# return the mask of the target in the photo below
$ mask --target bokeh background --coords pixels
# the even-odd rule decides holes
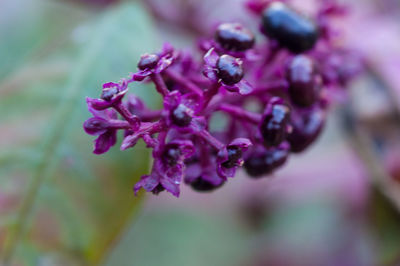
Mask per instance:
[[[242,172],[221,189],[211,194],[199,194],[184,187],[179,200],[168,194],[134,196],[131,188],[141,175],[148,171],[149,153],[142,145],[121,153],[117,147],[105,155],[96,156],[91,153],[93,138],[83,133],[82,124],[89,116],[85,102],[85,96],[97,97],[103,83],[117,80],[136,70],[136,64],[141,54],[159,49],[165,40],[178,47],[194,47],[196,38],[210,34],[208,30],[218,22],[240,21],[256,30],[259,21],[244,9],[242,0],[152,0],[134,1],[92,0],[0,0],[0,265],[77,266],[86,265],[130,266],[351,266],[400,265],[400,0],[360,0],[346,1],[352,12],[348,18],[335,22],[343,30],[342,43],[359,51],[366,57],[368,67],[363,75],[352,84],[346,99],[340,99],[329,118],[324,134],[308,152],[291,158],[287,165],[272,176],[259,180],[251,180]],[[150,106],[157,107],[161,102],[149,85],[133,85],[131,90],[143,97]],[[315,6],[315,1],[294,1],[300,9],[310,12]]]

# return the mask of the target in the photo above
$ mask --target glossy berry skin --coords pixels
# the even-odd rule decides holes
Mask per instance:
[[[290,111],[289,107],[283,104],[274,104],[270,113],[265,116],[260,126],[260,131],[266,146],[269,147],[277,146],[285,140],[287,136],[287,127],[289,122],[290,116]]]
[[[298,13],[281,2],[275,2],[263,11],[262,21],[263,31],[269,38],[277,40],[279,44],[294,53],[301,53],[313,48],[318,38],[318,30],[316,25],[306,17]]]
[[[138,64],[138,68],[141,70],[150,69],[155,68],[158,63],[159,59],[158,55],[154,54],[146,54],[142,56]]]
[[[215,39],[224,49],[232,51],[244,51],[252,48],[255,42],[255,38],[252,32],[238,23],[224,23],[219,26],[215,34]]]
[[[170,116],[172,123],[180,127],[184,127],[189,126],[192,120],[192,114],[191,116],[192,110],[183,104],[179,104],[171,113]]]
[[[271,149],[264,152],[264,153],[252,155],[252,156],[245,160],[244,167],[248,175],[252,178],[259,178],[265,175],[270,174],[275,170],[280,167],[286,162],[289,155],[289,149],[285,147],[276,147],[278,148]]]
[[[163,161],[169,166],[175,166],[178,162],[181,156],[181,152],[179,148],[179,145],[175,144],[167,144],[163,153],[162,156]]]
[[[220,187],[225,183],[223,182],[217,186],[208,181],[203,179],[202,177],[198,177],[191,183],[190,184],[193,190],[200,192],[209,192],[214,190]]]
[[[219,79],[221,79],[222,82],[227,85],[233,85],[241,81],[244,75],[244,72],[241,59],[233,57],[229,55],[223,55],[218,59],[217,64],[217,75]]]
[[[241,159],[243,154],[241,149],[237,147],[228,147],[228,159],[226,162],[222,163],[222,166],[229,169],[234,167],[237,166],[237,161]]]
[[[288,136],[288,140],[291,145],[291,151],[295,153],[299,153],[307,149],[318,137],[322,131],[325,124],[325,116],[323,111],[318,110],[294,119],[292,119],[291,123],[293,127],[292,133]]]
[[[313,60],[309,57],[304,55],[296,55],[291,61],[287,69],[287,79],[289,83],[289,94],[292,102],[297,105],[301,107],[308,107],[314,104],[319,98],[321,85],[319,81],[320,79],[316,72],[315,67]]]
[[[116,87],[110,87],[112,88],[103,89],[101,96],[101,100],[102,99],[106,101],[111,101],[114,95],[116,95],[118,92],[118,88]]]

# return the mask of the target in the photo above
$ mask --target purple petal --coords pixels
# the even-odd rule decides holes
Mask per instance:
[[[136,183],[133,189],[135,194],[136,196],[137,194],[137,192],[142,188],[149,192],[153,191],[157,186],[159,183],[159,177],[154,175],[146,175],[142,176],[140,181]]]
[[[120,148],[121,150],[125,150],[129,148],[134,147],[138,141],[141,137],[141,134],[134,134],[132,135],[126,136],[123,141]]]
[[[206,127],[206,121],[204,117],[194,117],[191,122],[189,126],[190,129],[194,132],[199,132],[205,129]]]
[[[206,64],[207,65],[214,68],[215,67],[216,67],[219,56],[217,52],[216,52],[214,48],[212,48],[205,54],[204,59],[204,60]]]
[[[169,143],[178,145],[180,151],[183,157],[183,159],[186,159],[190,157],[194,154],[195,150],[195,148],[191,140],[174,140]]]
[[[95,117],[91,117],[93,118],[90,118],[84,122],[83,127],[86,133],[90,135],[98,136],[101,135],[107,131],[109,125],[107,121],[107,120],[101,118]]]
[[[247,149],[250,145],[251,147],[252,143],[249,139],[245,138],[237,138],[233,140],[228,146],[234,146],[238,147],[242,149]]]
[[[92,109],[97,110],[97,111],[106,109],[111,107],[111,103],[101,99],[96,99],[87,97],[86,99],[88,106],[90,112],[91,110]]]
[[[154,73],[158,73],[157,74],[162,72],[163,71],[172,64],[172,59],[168,58],[161,58],[158,63],[155,69],[154,68]]]
[[[178,106],[181,101],[181,95],[179,91],[172,91],[172,92],[165,96],[164,101],[164,107],[166,110],[170,110]]]
[[[241,81],[237,84],[236,85],[238,88],[238,90],[241,95],[245,95],[250,94],[253,90],[253,86],[248,82],[244,80]]]
[[[182,98],[182,102],[183,104],[196,112],[200,111],[201,106],[202,108],[203,101],[203,97],[197,94],[193,93],[187,93],[189,94],[185,94]]]
[[[220,177],[223,178],[231,178],[235,176],[236,171],[237,167],[229,168],[230,169],[223,167],[220,163],[217,168],[217,172]]]
[[[107,89],[115,87],[119,87],[119,84],[117,83],[111,82],[107,82],[109,83],[104,83],[102,87],[104,88],[102,89]]]
[[[98,137],[95,141],[94,149],[93,153],[96,154],[102,154],[108,151],[116,142],[116,131],[114,130],[108,130],[108,131]]]
[[[136,81],[143,81],[146,77],[150,76],[153,72],[150,70],[141,70],[143,71],[139,71],[133,74],[132,75],[133,80]]]
[[[215,69],[211,67],[206,65],[203,71],[203,75],[209,79],[214,82],[218,82],[218,79],[217,74]]]
[[[170,43],[166,42],[163,45],[162,49],[160,53],[158,55],[161,57],[172,54],[174,52],[174,48]]]

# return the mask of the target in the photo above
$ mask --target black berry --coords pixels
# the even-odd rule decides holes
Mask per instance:
[[[267,147],[277,146],[285,140],[287,136],[287,126],[289,122],[290,116],[290,110],[288,106],[281,104],[274,104],[271,112],[265,116],[261,124],[260,129],[263,138],[265,143]]]
[[[310,57],[303,55],[299,55],[294,57],[290,63],[287,70],[287,78],[289,82],[289,94],[292,101],[295,104],[302,107],[307,107],[312,105],[318,100],[320,92],[320,84],[318,81],[319,76],[316,73],[315,66],[313,61]]]
[[[146,54],[142,56],[138,64],[138,67],[140,70],[151,69],[156,67],[158,63],[159,59],[158,55],[154,54]]]
[[[236,166],[237,166],[238,159],[239,160],[240,160],[242,156],[242,151],[240,148],[236,147],[228,147],[228,159],[226,162],[222,163],[222,166],[225,168],[232,168]]]
[[[224,182],[220,182],[222,183],[218,185],[215,185],[208,181],[203,179],[202,177],[198,177],[190,184],[193,190],[200,192],[207,192],[212,191],[220,187],[224,184]]]
[[[322,131],[325,124],[325,116],[323,111],[314,111],[308,114],[304,114],[300,117],[292,119],[291,123],[293,127],[292,133],[288,136],[288,140],[291,145],[291,151],[295,153],[301,152],[308,148],[318,137]]]
[[[101,96],[101,99],[108,101],[111,101],[114,96],[115,95],[119,93],[117,92],[119,92],[117,87],[113,87],[109,88],[103,89]]]
[[[192,114],[191,116],[192,110],[183,104],[179,104],[171,113],[170,117],[173,123],[178,126],[181,127],[185,127],[189,125],[191,123],[192,119]]]
[[[244,51],[248,49],[252,48],[255,42],[255,38],[252,32],[238,23],[224,23],[219,26],[215,34],[215,40],[225,49],[233,51]]]
[[[159,193],[164,191],[166,189],[160,184],[158,184],[151,192],[156,195],[160,194]]]
[[[262,22],[264,33],[269,37],[278,41],[280,45],[295,53],[300,53],[309,50],[313,48],[318,38],[318,30],[316,25],[306,17],[298,13],[281,2],[273,2],[263,13]]]
[[[176,165],[178,162],[181,156],[181,152],[178,145],[176,144],[167,144],[162,155],[162,158],[167,165],[172,166]]]
[[[289,154],[289,149],[278,147],[273,149],[265,151],[264,153],[252,156],[245,160],[244,167],[249,176],[253,178],[258,178],[264,175],[270,174],[285,163],[287,159]]]
[[[233,85],[239,82],[240,82],[244,75],[244,73],[242,65],[242,60],[238,58],[233,57],[229,55],[222,55],[218,60],[217,62],[218,78],[221,79],[224,84],[229,85]]]

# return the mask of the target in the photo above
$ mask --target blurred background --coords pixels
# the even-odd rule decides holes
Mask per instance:
[[[193,47],[197,36],[208,36],[210,27],[225,21],[241,21],[256,30],[258,21],[244,9],[242,0],[144,0],[140,1],[94,0],[0,0],[0,265],[74,266],[78,265],[137,266],[337,266],[400,265],[400,0],[362,0],[344,1],[351,7],[352,15],[335,23],[344,31],[342,40],[344,44],[361,52],[366,56],[368,66],[365,74],[352,84],[347,99],[340,102],[330,116],[324,134],[310,150],[298,156],[292,156],[288,164],[272,176],[259,180],[251,180],[242,172],[214,194],[201,194],[184,187],[179,200],[168,194],[133,196],[132,185],[148,170],[149,160],[148,152],[143,145],[122,153],[115,147],[107,155],[96,156],[91,153],[93,138],[83,133],[82,124],[89,116],[85,102],[85,96],[97,97],[103,83],[117,80],[136,70],[136,63],[142,53],[155,51],[167,40],[177,47]],[[156,107],[161,103],[149,85],[135,85],[133,89],[151,106]],[[294,1],[300,9],[312,10],[316,1]]]

